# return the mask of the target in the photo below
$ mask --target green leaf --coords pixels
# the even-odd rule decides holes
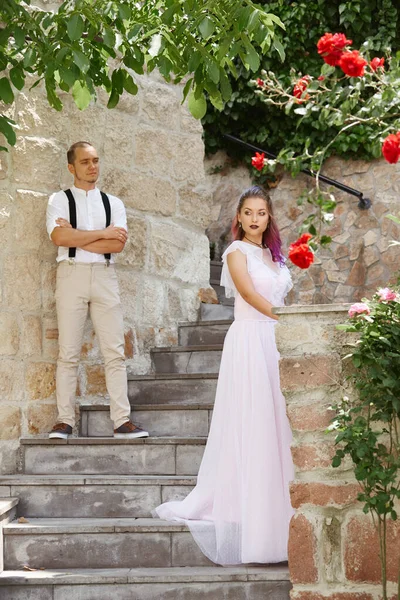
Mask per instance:
[[[14,122],[1,115],[0,116],[0,131],[4,136],[7,140],[7,141],[11,146],[15,145],[16,141],[16,135],[11,123],[15,123]]]
[[[260,59],[258,54],[254,48],[251,44],[252,43],[247,43],[246,46],[246,54],[244,58],[246,63],[249,65],[250,69],[254,72],[258,70],[260,66]]]
[[[14,94],[9,81],[7,77],[4,77],[0,79],[0,99],[6,104],[11,104],[14,100]]]
[[[119,15],[122,20],[129,20],[131,17],[131,9],[129,5],[127,4],[119,4],[118,7]]]
[[[80,110],[83,110],[88,107],[92,98],[91,94],[86,84],[78,80],[73,84],[72,93],[75,103]]]
[[[189,96],[188,102],[188,106],[190,111],[194,118],[199,119],[203,118],[206,113],[207,105],[205,97],[203,91],[197,99],[193,90],[192,90]]]
[[[121,69],[117,69],[113,71],[111,79],[113,88],[117,91],[120,96],[123,92],[124,86],[124,71]]]
[[[195,71],[200,64],[202,60],[202,56],[200,52],[198,51],[194,51],[191,55],[191,56],[188,62],[188,72],[191,73]]]
[[[81,51],[73,49],[73,55],[74,61],[75,63],[82,73],[86,73],[90,67],[90,63],[87,57]]]
[[[219,67],[215,61],[208,60],[206,63],[206,69],[207,73],[211,79],[215,84],[219,83],[220,76],[220,72]]]
[[[119,95],[117,91],[113,88],[108,101],[107,108],[111,109],[115,107],[118,104],[120,95]]]
[[[18,27],[15,27],[13,33],[17,48],[21,48],[24,46],[25,42],[25,34],[24,30]]]
[[[11,69],[9,74],[12,83],[18,90],[22,90],[25,84],[25,79],[23,70],[18,66]]]
[[[204,40],[210,37],[213,33],[215,29],[215,26],[212,20],[207,16],[200,22],[199,26],[199,30]]]
[[[193,79],[194,78],[190,78],[186,83],[183,90],[183,99],[182,103],[185,100],[189,92],[192,85]]]
[[[283,46],[279,39],[275,37],[272,43],[273,48],[277,51],[279,55],[282,62],[286,61],[285,60],[285,51]]]
[[[84,22],[80,14],[74,13],[67,23],[67,29],[68,35],[71,41],[76,41],[81,39],[84,28]]]
[[[224,103],[220,94],[218,93],[214,95],[210,95],[209,99],[213,105],[217,110],[222,111],[224,107]]]
[[[144,74],[143,65],[130,54],[128,54],[124,57],[123,61],[125,65],[139,74]]]
[[[171,6],[164,11],[161,18],[163,22],[167,24],[167,25],[171,25],[174,16],[177,10],[177,4],[174,2]]]
[[[335,468],[339,467],[341,464],[341,459],[340,457],[336,455],[333,459],[332,462],[332,466]]]
[[[25,68],[28,68],[32,66],[35,62],[37,57],[36,53],[32,48],[28,48],[24,55],[24,57],[23,64]]]
[[[110,28],[107,27],[104,32],[103,35],[104,44],[110,48],[114,48],[116,43],[116,37],[114,31]]]
[[[60,76],[63,81],[69,86],[69,88],[73,86],[76,80],[76,77],[73,71],[64,67],[60,67],[59,70]]]
[[[226,74],[223,68],[220,68],[220,86],[223,100],[226,102],[230,100],[232,95],[232,88],[229,79]]]
[[[247,25],[249,21],[252,10],[250,6],[246,6],[240,10],[238,19],[237,20],[237,24],[239,31],[241,31],[245,30]]]
[[[124,89],[129,93],[133,95],[136,95],[138,91],[138,87],[134,81],[130,74],[125,71],[124,74],[124,81],[123,86],[124,84]]]

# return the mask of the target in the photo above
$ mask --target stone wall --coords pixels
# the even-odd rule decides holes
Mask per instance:
[[[334,221],[325,229],[326,234],[334,238],[330,248],[320,251],[313,266],[305,271],[291,266],[295,286],[288,299],[290,304],[319,304],[355,301],[371,293],[379,286],[386,286],[389,281],[394,279],[399,264],[400,246],[389,246],[391,239],[399,240],[400,227],[385,217],[389,214],[399,214],[400,165],[390,165],[382,159],[370,162],[347,161],[331,158],[327,162],[324,174],[362,191],[365,197],[371,199],[372,207],[368,210],[359,210],[357,198],[332,188],[337,201]],[[247,166],[232,166],[224,153],[220,152],[207,158],[205,164],[208,186],[214,198],[214,209],[219,212],[218,218],[212,222],[207,231],[217,260],[230,240],[230,224],[235,212],[239,194],[252,183]],[[270,192],[286,252],[289,244],[297,238],[299,227],[305,217],[313,211],[309,205],[298,206],[297,201],[301,194],[314,184],[309,176],[301,175],[294,179],[286,173]]]
[[[39,434],[48,430],[56,416],[54,377],[57,353],[57,327],[54,298],[56,249],[49,240],[45,228],[45,214],[49,193],[73,184],[66,164],[66,149],[77,140],[89,140],[95,145],[101,157],[102,175],[101,188],[120,197],[124,202],[128,213],[129,240],[123,253],[117,258],[121,294],[125,320],[126,353],[129,371],[139,374],[148,372],[151,366],[148,352],[151,347],[174,344],[177,339],[176,322],[196,319],[199,305],[198,290],[209,285],[209,246],[204,231],[210,221],[212,209],[209,195],[204,189],[203,145],[201,125],[193,119],[181,102],[182,88],[165,84],[157,74],[140,77],[139,95],[123,97],[117,108],[108,111],[104,94],[86,111],[80,112],[68,96],[63,97],[64,109],[60,114],[49,107],[41,87],[20,93],[9,115],[19,123],[18,141],[11,153],[0,153],[0,225],[1,235],[0,262],[1,284],[0,322],[0,408],[1,472],[13,472],[19,436]],[[98,345],[93,331],[88,324],[83,345],[77,398],[93,403],[105,394],[104,377]]]
[[[293,589],[291,593],[292,600],[377,600],[381,599],[379,547],[371,516],[363,514],[361,502],[356,501],[360,488],[354,476],[351,462],[345,462],[338,468],[331,468],[331,460],[335,452],[334,445],[335,434],[325,432],[334,414],[330,407],[344,394],[345,375],[341,358],[348,352],[347,344],[354,341],[349,335],[336,330],[335,325],[344,322],[347,316],[345,305],[294,307],[277,309],[280,319],[277,325],[277,345],[284,359],[281,363],[281,381],[287,404],[287,411],[293,433],[292,454],[295,465],[295,479],[291,486],[291,502],[296,512],[291,522],[289,541],[289,568]],[[398,522],[389,521],[388,536],[388,563],[389,599],[397,598],[395,583],[399,576],[400,544],[400,527]]]

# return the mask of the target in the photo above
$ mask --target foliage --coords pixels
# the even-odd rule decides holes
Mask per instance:
[[[384,598],[387,599],[386,582],[386,564],[387,552],[386,543],[387,525],[389,519],[397,520],[396,501],[400,500],[400,296],[388,288],[378,291],[372,300],[354,305],[348,313],[353,315],[346,324],[337,327],[342,330],[359,334],[359,340],[351,354],[347,358],[351,358],[354,369],[353,379],[358,395],[356,400],[351,401],[346,396],[336,408],[336,416],[331,428],[338,432],[336,436],[337,451],[333,460],[333,466],[338,467],[347,455],[353,462],[355,475],[362,489],[358,499],[364,504],[363,511],[372,515],[379,534]]]
[[[326,32],[343,32],[352,40],[354,48],[360,48],[363,42],[367,39],[370,56],[381,55],[391,51],[393,55],[400,46],[400,6],[390,0],[331,0],[327,2],[323,0],[265,0],[259,3],[266,5],[270,11],[279,16],[285,26],[285,31],[279,31],[274,42],[284,60],[281,64],[273,54],[264,56],[258,75],[264,70],[273,73],[283,88],[289,87],[305,73],[315,78],[320,74],[321,60],[317,53],[316,45],[320,37]],[[307,139],[318,139],[321,146],[327,145],[331,139],[330,127],[313,128],[312,121],[303,122],[301,131],[297,130],[298,116],[292,110],[285,115],[278,106],[267,105],[256,95],[250,81],[254,76],[239,64],[239,78],[231,81],[233,92],[231,100],[226,104],[222,112],[217,111],[210,103],[203,121],[207,152],[213,152],[220,148],[227,148],[232,155],[241,156],[250,164],[250,158],[246,152],[223,140],[222,133],[230,133],[277,154],[284,148],[291,148],[294,152],[301,151]],[[369,159],[376,156],[376,146],[364,143],[368,136],[368,129],[352,131],[347,144],[338,144],[334,149],[335,153],[346,158],[354,156]],[[265,175],[258,175],[262,182],[266,179]]]
[[[204,116],[206,109],[205,91],[213,106],[220,109],[231,96],[231,84],[227,71],[235,79],[239,64],[249,72],[258,70],[260,66],[259,53],[264,54],[270,49],[276,26],[282,26],[279,19],[248,0],[206,0],[200,3],[195,0],[149,0],[145,2],[102,0],[66,0],[55,13],[28,6],[31,0],[2,0],[0,7],[0,71],[5,73],[0,79],[0,100],[6,105],[13,103],[15,90],[24,89],[27,75],[38,75],[34,86],[44,79],[49,104],[57,110],[63,109],[59,91],[71,92],[78,107],[83,110],[96,95],[95,87],[104,87],[109,94],[108,108],[114,108],[124,90],[131,94],[137,94],[135,75],[158,68],[165,79],[179,83],[184,77],[188,77],[184,90],[185,98],[189,93],[189,108],[196,119]],[[15,134],[12,121],[4,114],[0,116],[0,130],[11,144],[15,144]]]

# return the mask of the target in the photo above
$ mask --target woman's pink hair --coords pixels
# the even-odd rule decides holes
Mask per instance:
[[[231,228],[232,238],[234,240],[242,240],[244,236],[244,230],[239,227],[239,223],[238,216],[243,206],[246,199],[254,197],[261,198],[266,202],[269,216],[268,226],[263,235],[262,242],[264,246],[269,248],[274,262],[278,262],[284,265],[284,258],[281,250],[282,244],[279,231],[273,212],[271,201],[269,196],[265,190],[258,186],[254,186],[244,191],[240,196],[236,214],[233,220]]]

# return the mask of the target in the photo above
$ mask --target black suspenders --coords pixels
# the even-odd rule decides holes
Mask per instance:
[[[76,205],[74,197],[70,189],[66,189],[65,194],[67,195],[69,206],[70,223],[73,228],[77,229]],[[106,216],[106,228],[111,224],[111,211],[109,199],[107,195],[103,192],[100,192],[103,203]],[[68,254],[70,259],[74,259],[76,255],[76,248],[69,248],[69,252]],[[111,259],[111,254],[107,252],[104,256],[107,262]]]

